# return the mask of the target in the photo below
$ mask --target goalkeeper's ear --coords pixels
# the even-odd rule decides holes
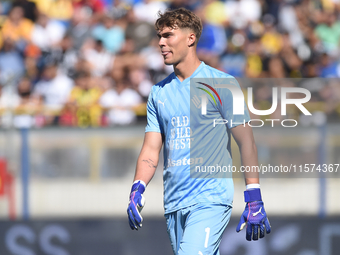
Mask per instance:
[[[197,38],[195,34],[196,33],[194,33],[190,31],[188,35],[188,47],[192,47],[196,45],[197,45]]]

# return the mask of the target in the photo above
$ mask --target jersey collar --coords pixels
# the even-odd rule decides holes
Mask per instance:
[[[177,76],[176,75],[174,71],[173,74],[175,78],[179,84],[184,84],[189,83],[190,79],[195,77],[201,70],[205,65],[205,64],[202,60],[201,63],[197,68],[192,75],[181,82]]]

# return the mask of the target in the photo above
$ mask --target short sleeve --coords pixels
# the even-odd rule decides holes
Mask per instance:
[[[219,109],[223,119],[227,120],[227,125],[229,129],[235,127],[239,125],[243,125],[251,120],[250,118],[247,106],[244,99],[244,95],[237,81],[234,77],[230,76],[224,80],[228,80],[228,84],[234,86],[233,94],[228,88],[221,88],[217,89],[218,93],[221,98],[222,105],[219,105]],[[241,108],[240,105],[242,102],[244,110],[243,113],[238,113],[234,107],[238,107]],[[234,102],[235,100],[238,100],[235,105]],[[236,109],[239,110],[241,109]]]
[[[160,125],[156,107],[155,106],[153,96],[153,90],[151,90],[151,91],[148,98],[147,107],[147,124],[145,130],[145,132],[157,132],[161,133]]]

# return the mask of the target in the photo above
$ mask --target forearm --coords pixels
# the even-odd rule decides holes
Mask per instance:
[[[146,185],[150,182],[156,170],[158,163],[159,159],[159,155],[162,145],[162,137],[161,133],[155,132],[147,132],[145,135],[144,141],[139,157],[138,157],[134,181],[139,180],[143,181]]]
[[[240,150],[242,166],[246,167],[250,170],[248,173],[248,171],[244,173],[245,181],[246,185],[251,184],[259,184],[259,174],[257,170],[258,166],[258,161],[257,150],[256,146],[254,142],[252,142],[246,145],[240,146]]]
[[[130,228],[138,230],[142,225],[143,218],[141,217],[140,212],[144,206],[145,200],[143,194],[146,188],[142,181],[147,185],[152,178],[156,170],[159,158],[159,154],[162,146],[162,135],[157,132],[147,132],[144,137],[144,141],[141,152],[138,158],[134,180],[135,183],[132,186],[130,196],[130,200],[127,211],[129,219]]]
[[[158,153],[154,153],[142,150],[138,158],[137,163],[134,181],[138,180],[142,180],[146,185],[150,182],[156,170],[158,163],[159,159],[159,155]]]

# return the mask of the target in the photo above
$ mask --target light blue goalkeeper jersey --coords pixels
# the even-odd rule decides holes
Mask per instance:
[[[216,88],[216,84],[223,78],[229,78],[239,88],[238,84],[232,76],[211,67],[202,62],[190,77],[181,82],[173,72],[167,78],[152,87],[147,104],[147,121],[146,132],[160,132],[164,137],[164,170],[163,174],[164,188],[164,204],[165,214],[170,213],[197,203],[218,203],[232,206],[234,187],[231,175],[222,175],[227,178],[215,178],[206,170],[213,165],[217,171],[232,165],[230,142],[230,129],[236,126],[249,121],[249,115],[246,107],[243,115],[233,115],[233,98],[231,93],[228,89]],[[200,99],[205,92],[207,100],[206,114],[202,114],[202,103]],[[207,82],[202,85],[198,83],[190,84],[191,78],[204,78]]]

